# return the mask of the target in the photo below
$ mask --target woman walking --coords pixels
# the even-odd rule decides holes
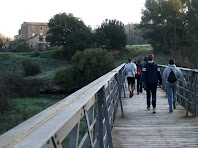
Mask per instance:
[[[141,60],[139,58],[137,61],[136,67],[137,65],[137,72],[136,76],[137,82],[137,93],[139,96],[140,91],[142,94],[142,71],[143,65]]]

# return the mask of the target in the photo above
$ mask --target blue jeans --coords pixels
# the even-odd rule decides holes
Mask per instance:
[[[177,89],[178,87],[176,83],[172,83],[166,82],[166,89],[168,97],[169,109],[171,111],[172,111],[174,107],[175,110],[176,106],[176,95]]]

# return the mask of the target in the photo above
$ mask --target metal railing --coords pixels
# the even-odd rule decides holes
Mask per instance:
[[[187,117],[189,112],[194,116],[198,116],[198,82],[198,70],[196,70],[184,68],[179,67],[183,74],[189,86],[189,89],[185,88],[185,86],[183,86],[183,83],[181,79],[180,78],[178,79],[179,83],[179,85],[177,93],[177,100],[180,104],[182,106],[186,109],[186,115]],[[161,65],[160,64],[160,68],[163,75],[163,72],[166,67],[167,66]],[[164,83],[162,86],[162,90],[163,88],[165,91],[166,87]]]
[[[0,147],[29,148],[57,148],[68,147],[72,148],[77,147],[97,147],[101,148],[106,147],[113,147],[111,135],[119,102],[121,106],[122,116],[124,117],[121,98],[121,93],[124,88],[123,70],[124,64],[122,65],[111,71],[79,90],[52,106],[43,111],[0,136]]]

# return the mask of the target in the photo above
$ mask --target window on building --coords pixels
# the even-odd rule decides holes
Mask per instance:
[[[41,32],[43,29],[43,27],[40,27]]]
[[[39,35],[39,41],[42,42],[44,41],[43,36],[44,35]]]

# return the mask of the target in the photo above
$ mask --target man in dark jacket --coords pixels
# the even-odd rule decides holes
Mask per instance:
[[[156,93],[158,82],[161,84],[162,80],[160,72],[160,68],[158,66],[153,60],[154,60],[154,56],[153,54],[149,54],[148,57],[148,62],[146,63],[145,64],[142,70],[142,77],[144,81],[144,87],[146,87],[147,97],[147,110],[150,110],[150,103],[151,105],[150,101],[151,95],[152,93],[152,99],[153,113],[156,113]]]

